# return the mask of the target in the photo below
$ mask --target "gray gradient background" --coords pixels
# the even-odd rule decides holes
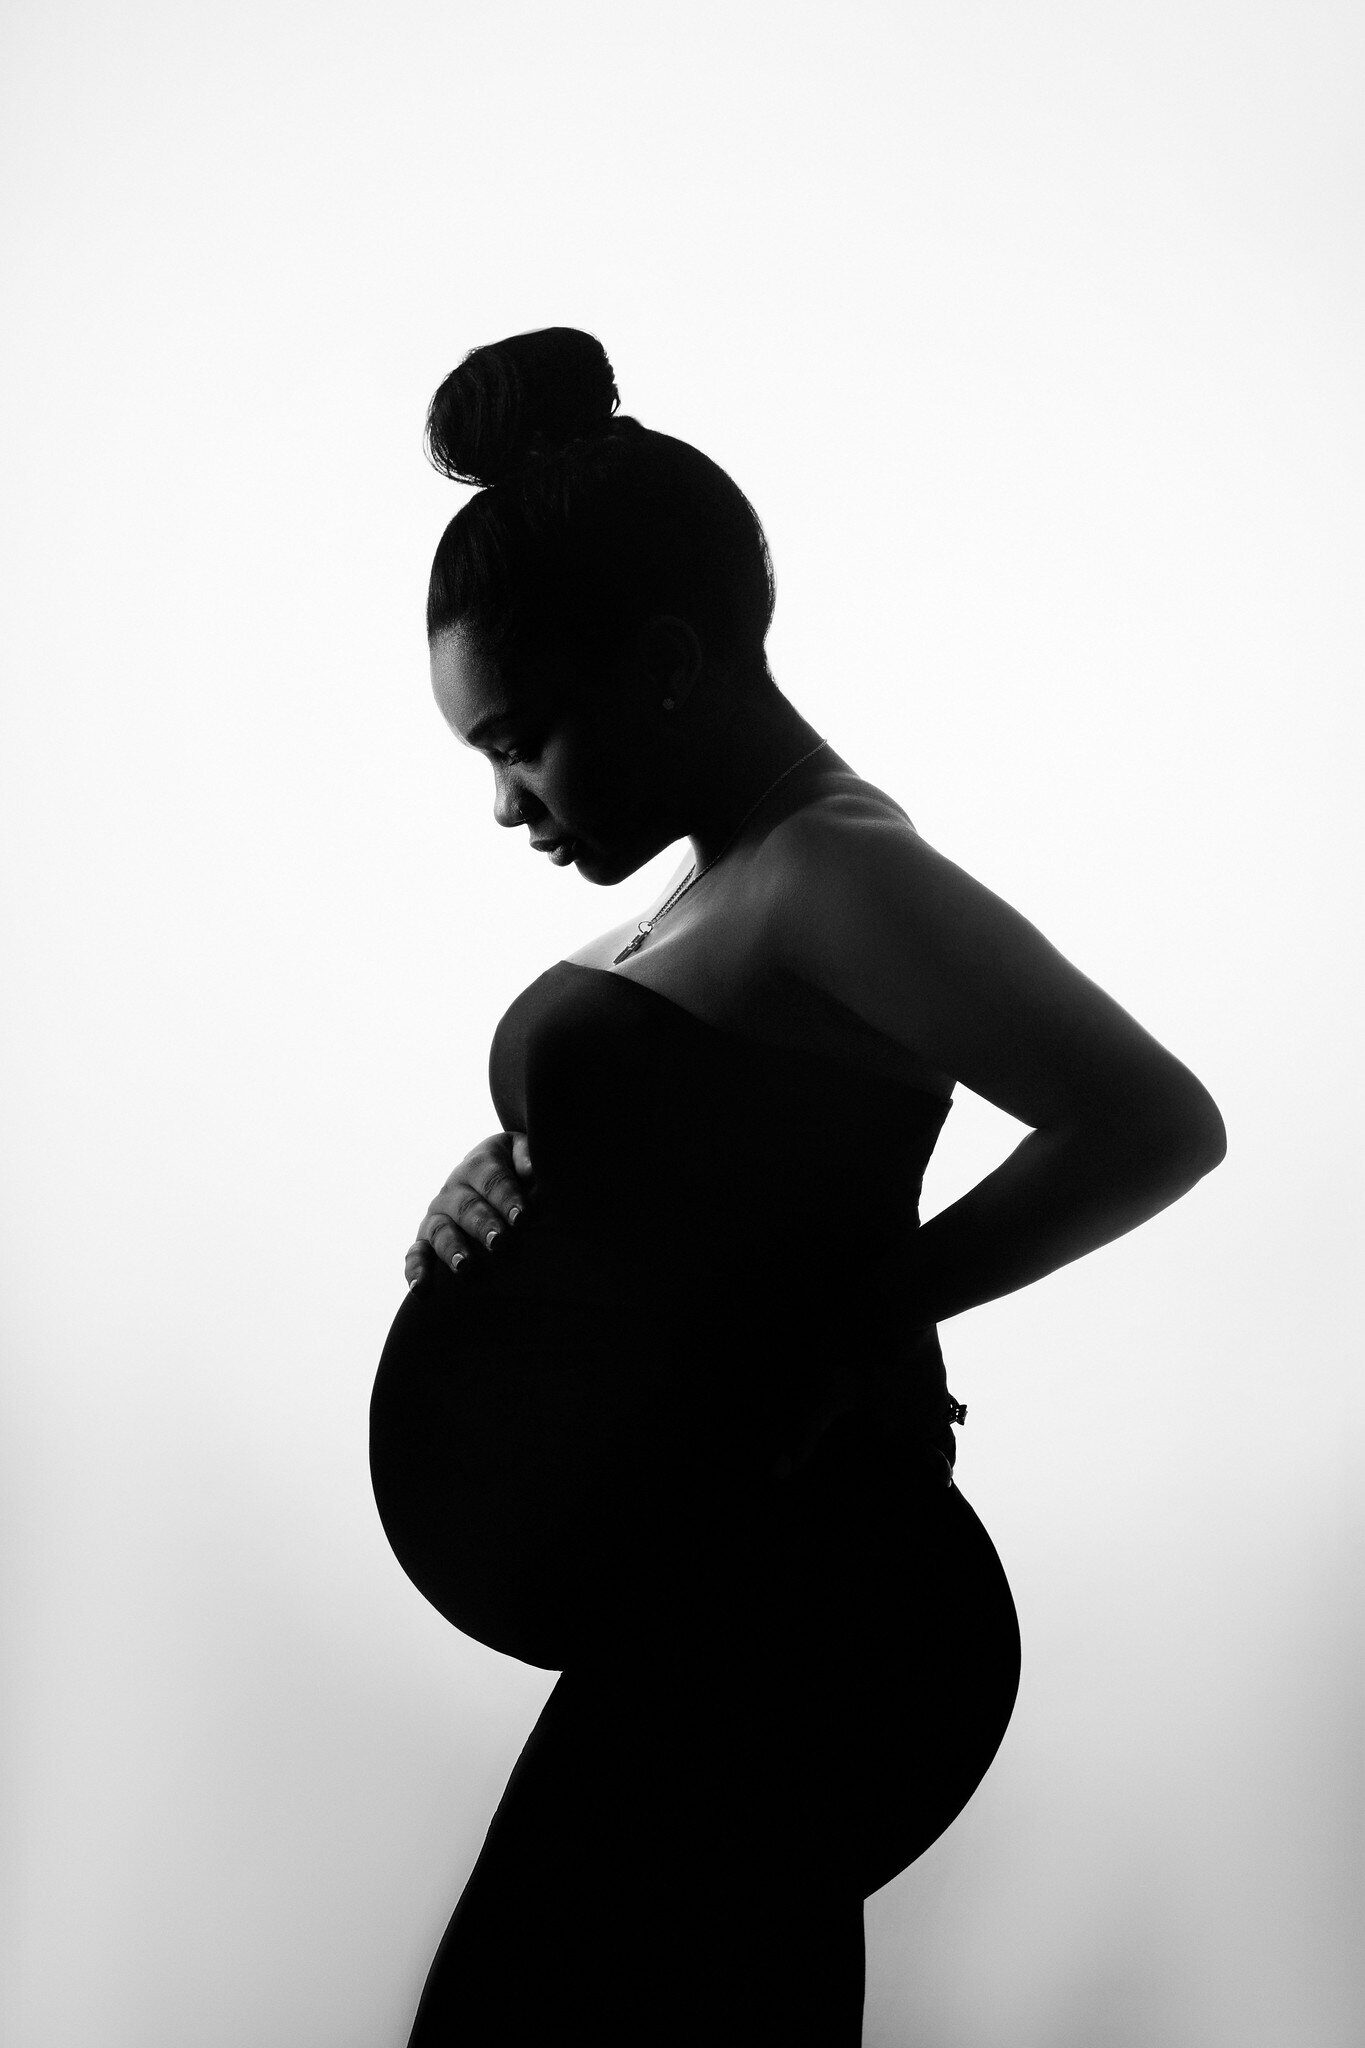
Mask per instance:
[[[366,1399],[415,1226],[451,1163],[491,1128],[486,1047],[510,998],[549,962],[651,900],[677,855],[602,895],[492,825],[488,769],[456,747],[429,701],[421,610],[432,547],[463,494],[425,467],[419,437],[428,394],[468,346],[534,325],[583,324],[605,339],[630,413],[695,441],[732,470],[766,520],[781,586],[770,657],[786,693],[942,850],[1006,896],[1204,1078],[1227,1117],[1227,1163],[1152,1225],[1059,1275],[944,1327],[951,1385],[970,1405],[959,1474],[1006,1560],[1023,1622],[1024,1686],[1004,1751],[966,1816],[869,1906],[868,2048],[1334,2048],[1359,2032],[1361,1766],[1359,697],[1362,647],[1362,100],[1365,16],[1348,4],[853,5],[75,6],[11,6],[3,27],[3,839],[5,890],[3,1289],[4,2039],[24,2048],[399,2048],[427,1962],[549,1679],[460,1639],[422,1602],[386,1550],[367,1484]],[[925,1191],[932,1212],[991,1167],[1020,1129],[961,1091]],[[711,1230],[740,1231],[765,1192],[762,1130],[719,1165]],[[812,1199],[812,1252],[836,1258],[876,1179]]]

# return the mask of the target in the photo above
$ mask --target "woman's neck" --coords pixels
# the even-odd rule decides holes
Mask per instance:
[[[690,767],[688,834],[699,871],[713,862],[742,832],[751,811],[757,824],[770,791],[774,798],[828,766],[843,765],[827,746],[821,748],[822,736],[773,685],[762,690],[737,696],[728,712],[717,716],[706,734],[699,737]]]

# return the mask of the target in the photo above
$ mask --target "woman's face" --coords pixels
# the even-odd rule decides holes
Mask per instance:
[[[442,715],[457,739],[483,753],[492,765],[495,785],[494,818],[503,826],[526,826],[530,841],[545,849],[559,841],[567,850],[554,856],[557,865],[573,864],[589,879],[604,885],[621,881],[684,833],[675,816],[670,750],[663,745],[665,714],[624,660],[583,689],[569,659],[544,654],[508,667],[485,655],[464,628],[456,626],[433,636],[430,649],[433,693]]]

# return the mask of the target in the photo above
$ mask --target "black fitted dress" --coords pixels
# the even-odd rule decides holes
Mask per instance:
[[[421,1592],[459,1629],[500,1651],[563,1674],[523,1755],[429,1981],[415,2042],[484,2039],[473,2013],[483,1997],[500,2015],[488,2038],[520,2039],[506,1999],[544,1999],[522,2017],[527,2040],[580,2001],[608,2039],[604,1983],[622,1983],[641,1947],[684,1940],[688,1897],[744,1899],[786,1887],[792,1927],[813,1896],[861,1900],[919,1854],[963,1807],[998,1746],[1015,1700],[1019,1649],[1013,1602],[991,1541],[953,1482],[953,1413],[935,1330],[917,1319],[903,1276],[924,1170],[950,1104],[902,1081],[870,1059],[767,1044],[707,1022],[629,976],[561,960],[522,991],[498,1023],[490,1055],[490,1090],[502,1126],[527,1132],[538,1192],[525,1217],[472,1275],[437,1267],[402,1303],[386,1342],[371,1402],[371,1464],[378,1511],[398,1560]],[[591,1961],[584,1896],[616,1884],[613,1911],[633,1923],[607,1963]],[[695,1925],[673,1974],[706,1974]],[[638,1984],[656,1983],[669,1958],[655,1951]],[[707,2007],[708,2039],[727,2038]],[[509,1921],[498,1888],[518,1899]]]

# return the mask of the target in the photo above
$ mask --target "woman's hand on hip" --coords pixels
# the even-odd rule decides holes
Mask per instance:
[[[437,1195],[433,1198],[405,1260],[405,1273],[410,1289],[419,1282],[437,1259],[459,1273],[478,1257],[492,1254],[504,1229],[521,1227],[534,1192],[534,1175],[525,1132],[501,1131],[475,1145],[452,1171]]]

